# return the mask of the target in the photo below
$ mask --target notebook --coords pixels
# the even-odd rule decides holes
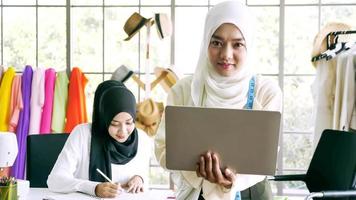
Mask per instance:
[[[234,109],[210,108],[175,106],[167,106],[165,110],[166,146],[166,168],[174,170],[178,170],[195,171],[199,156],[209,150],[211,150],[218,153],[221,159],[222,167],[228,166],[236,170],[237,173],[244,174],[275,175],[281,114],[282,113],[273,111],[248,110]]]

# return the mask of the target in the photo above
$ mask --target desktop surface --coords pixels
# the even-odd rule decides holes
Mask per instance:
[[[27,196],[26,200],[65,200],[69,199],[73,200],[78,199],[85,200],[102,199],[106,199],[92,196],[86,194],[75,192],[77,193],[71,193],[67,194],[51,192],[48,188],[30,188],[30,190]],[[149,190],[143,193],[134,194],[128,193],[124,193],[121,195],[119,195],[115,198],[111,198],[109,199],[116,200],[164,200],[175,199],[174,195],[172,190]]]

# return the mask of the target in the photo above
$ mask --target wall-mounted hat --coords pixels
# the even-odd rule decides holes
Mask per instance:
[[[170,19],[167,14],[163,13],[155,13],[155,19],[157,31],[160,39],[163,39],[167,37],[171,36],[172,32],[172,23]]]
[[[155,22],[152,20],[151,19],[153,18],[149,18],[147,19],[140,15],[139,13],[135,12],[129,17],[125,23],[124,28],[123,28],[126,33],[129,36],[124,40],[126,41],[130,40],[144,25],[151,25]],[[149,24],[150,23],[152,24]]]
[[[156,132],[160,122],[164,109],[164,104],[160,102],[156,102],[149,98],[137,104],[136,123],[136,127],[141,129],[145,131],[149,136],[153,136]]]
[[[170,89],[177,81],[179,79],[177,75],[169,68],[155,67],[154,70],[155,76],[160,79],[163,79],[158,83],[160,83],[165,91],[168,92]]]
[[[344,31],[351,30],[351,27],[348,25],[343,23],[331,22],[330,22],[323,27],[315,37],[314,39],[312,53],[311,57],[317,56],[327,50],[326,43],[327,35],[331,32],[340,31]],[[314,67],[316,67],[316,62],[313,62]]]

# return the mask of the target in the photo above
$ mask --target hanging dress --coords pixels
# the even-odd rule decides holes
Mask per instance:
[[[28,134],[30,118],[30,105],[31,91],[32,79],[33,71],[31,66],[27,65],[22,75],[22,88],[23,104],[23,108],[20,114],[18,125],[16,130],[18,146],[18,154],[13,166],[12,165],[11,175],[16,178],[19,179],[24,179],[25,164],[26,152],[26,139]]]
[[[41,116],[44,103],[44,94],[45,74],[45,70],[42,68],[37,68],[33,75],[32,83],[31,104],[30,102],[31,107],[30,118],[30,125],[29,134],[39,134],[40,130]]]
[[[63,133],[65,125],[65,120],[67,103],[68,95],[68,84],[69,82],[68,77],[65,71],[60,71],[62,72],[57,72],[57,77],[55,82],[54,97],[53,107],[52,118],[52,123],[51,128],[53,133]]]
[[[45,71],[45,94],[44,105],[43,107],[41,121],[40,130],[40,134],[51,133],[51,123],[52,117],[54,88],[55,81],[56,77],[56,73],[54,69],[50,68]]]
[[[9,67],[7,71],[4,73],[2,81],[0,87],[0,111],[1,109],[0,116],[0,131],[8,131],[9,120],[10,116],[10,109],[11,91],[13,78],[15,77],[15,71],[13,67]]]
[[[318,143],[324,129],[332,129],[349,131],[356,128],[355,105],[355,77],[356,55],[356,45],[355,47],[346,52],[340,54],[335,58],[328,61],[324,60],[320,60],[317,65],[315,80],[312,85],[312,91],[314,102],[314,111],[313,115],[315,123],[314,132],[314,139],[313,143],[315,148]]]
[[[13,80],[11,93],[10,112],[10,117],[9,126],[8,128],[10,132],[16,132],[16,129],[18,124],[20,112],[23,108],[23,103],[21,87],[22,79],[22,75],[16,75]]]
[[[74,67],[76,68],[73,68],[70,76],[68,96],[68,100],[66,116],[66,123],[64,132],[69,133],[70,133],[75,126],[79,124],[87,122],[86,102],[85,99],[85,87],[88,81],[88,80],[78,67]]]

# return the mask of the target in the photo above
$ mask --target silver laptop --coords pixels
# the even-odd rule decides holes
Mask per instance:
[[[280,112],[268,111],[210,108],[190,107],[176,106],[167,106],[165,110],[166,146],[166,165],[168,169],[179,170],[195,171],[199,156],[209,150],[213,150],[219,154],[222,162],[222,167],[228,166],[231,167],[241,174],[248,174],[271,175],[275,175],[281,114]]]

